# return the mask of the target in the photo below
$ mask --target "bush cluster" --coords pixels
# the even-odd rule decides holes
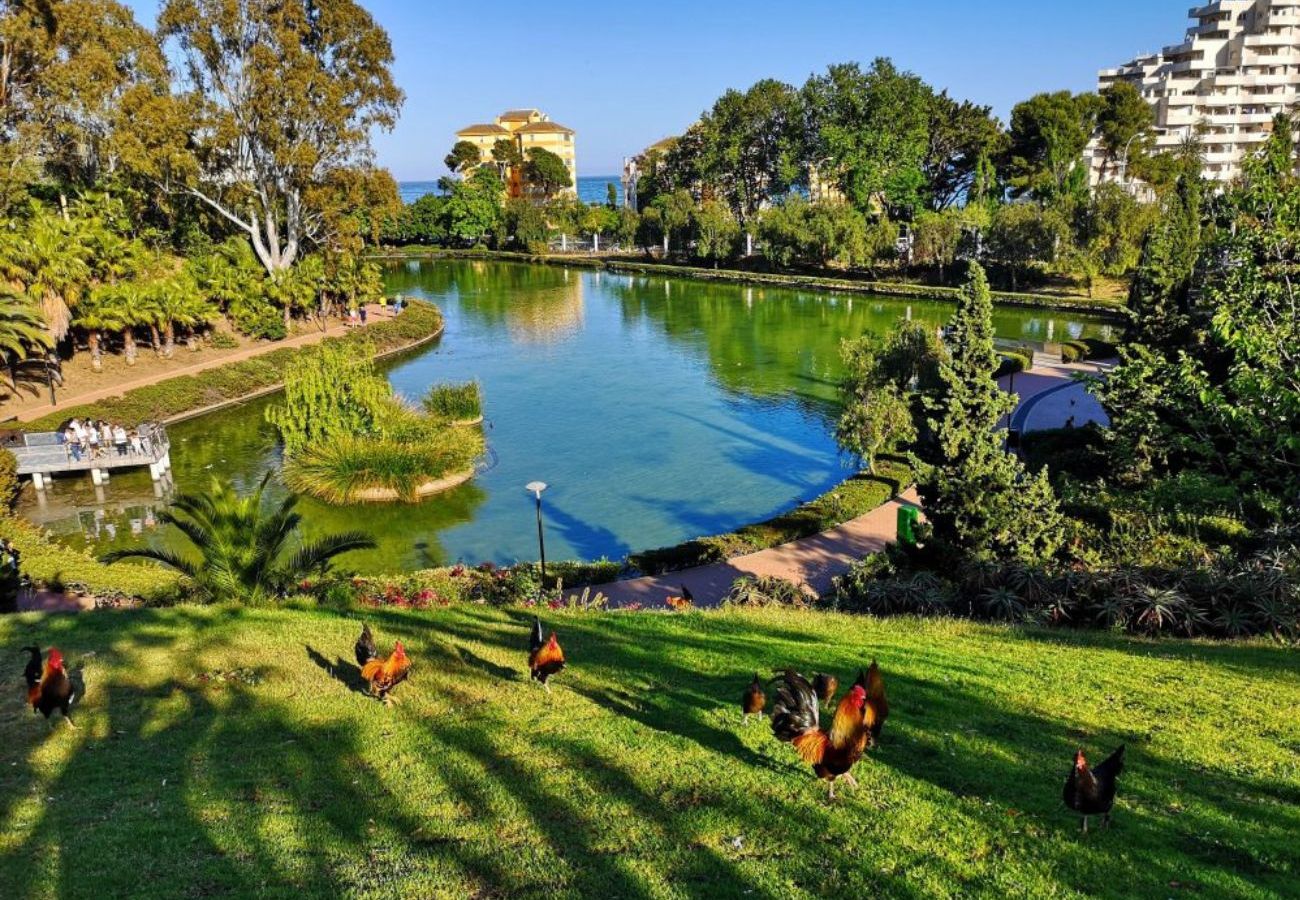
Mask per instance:
[[[1094,338],[1068,341],[1061,344],[1062,361],[1068,363],[1089,360],[1098,360],[1111,359],[1118,356],[1118,348],[1114,343]]]
[[[7,450],[0,450],[0,515],[4,515],[11,510],[17,498],[21,485],[17,472],[18,462],[14,454]]]
[[[1291,641],[1300,635],[1300,551],[1282,541],[1239,562],[1202,556],[1169,566],[1106,566],[1087,569],[1065,566],[1033,566],[970,563],[951,578],[910,568],[905,554],[898,551],[865,559],[837,581],[830,604],[840,610],[878,615],[949,615],[991,621],[1060,626],[1104,628],[1151,636],[1238,638],[1263,635]]]
[[[335,605],[390,606],[421,608],[468,603],[504,606],[532,604],[544,595],[551,597],[562,588],[577,588],[616,580],[624,569],[620,563],[602,560],[592,563],[566,561],[547,564],[546,582],[543,586],[538,563],[522,563],[512,566],[497,566],[488,562],[477,566],[458,565],[396,576],[362,577],[303,585],[303,589]]]
[[[472,422],[482,417],[483,413],[481,388],[477,382],[469,382],[461,384],[433,385],[420,403],[427,414],[439,420],[452,423]]]
[[[808,608],[814,601],[814,597],[805,586],[775,576],[745,576],[734,581],[722,604],[723,608],[756,608],[783,607],[799,609]]]
[[[11,541],[20,551],[23,571],[34,583],[55,590],[69,589],[84,592],[100,600],[136,599],[151,604],[160,604],[178,601],[184,594],[183,585],[177,576],[160,568],[126,563],[107,565],[100,563],[87,553],[60,545],[33,524],[14,516],[0,515],[0,536]]]

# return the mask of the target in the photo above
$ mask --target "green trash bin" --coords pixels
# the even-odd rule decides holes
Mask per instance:
[[[897,515],[897,538],[899,543],[907,547],[915,547],[918,541],[917,530],[920,520],[919,510],[912,506],[900,506]]]

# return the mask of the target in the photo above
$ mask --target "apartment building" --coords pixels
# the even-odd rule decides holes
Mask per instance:
[[[576,156],[576,131],[551,120],[549,116],[536,109],[507,110],[491,123],[475,124],[456,132],[457,141],[466,141],[478,147],[483,164],[493,162],[492,152],[498,141],[511,141],[525,158],[530,149],[541,148],[553,153],[567,165],[573,184],[567,193],[576,194],[577,177]],[[519,167],[511,167],[503,173],[509,196],[518,197],[523,195],[523,177]]]
[[[1218,0],[1188,10],[1193,23],[1180,43],[1099,73],[1099,90],[1124,80],[1136,86],[1156,111],[1156,150],[1173,150],[1199,130],[1207,178],[1227,183],[1240,175],[1242,162],[1268,138],[1275,114],[1294,111],[1300,95],[1300,0]],[[1095,142],[1088,150],[1093,185],[1106,181],[1129,183],[1123,151],[1111,160]]]

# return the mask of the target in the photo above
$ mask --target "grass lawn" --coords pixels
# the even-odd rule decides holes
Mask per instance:
[[[1300,889],[1300,674],[1295,651],[1262,644],[1153,643],[1116,637],[776,611],[696,614],[549,614],[572,661],[549,697],[521,674],[529,613],[464,606],[432,613],[368,611],[381,647],[403,638],[416,666],[388,709],[361,694],[351,656],[359,619],[330,611],[184,609],[0,619],[0,891],[6,898],[144,896],[618,897],[1294,897]],[[753,672],[787,664],[849,676],[875,656],[884,667],[892,708],[882,747],[856,770],[862,787],[831,806],[822,785],[761,722],[742,728],[737,700]],[[1098,758],[1123,740],[1131,751],[1113,829],[1084,835],[1060,803],[1061,787],[1078,744]],[[59,721],[52,731],[22,705],[20,645],[58,645],[89,683],[75,732]]]

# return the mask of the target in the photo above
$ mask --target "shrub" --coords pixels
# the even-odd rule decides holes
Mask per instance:
[[[148,603],[169,603],[184,598],[187,588],[176,575],[153,567],[126,563],[107,565],[100,563],[87,553],[59,545],[33,524],[13,516],[0,515],[0,536],[11,541],[21,554],[23,571],[34,583],[56,589],[81,590],[97,598],[108,599],[138,599]]]
[[[7,450],[0,449],[0,516],[11,510],[17,498],[21,485],[17,472],[18,462],[13,453]]]
[[[368,492],[392,492],[403,502],[419,502],[421,489],[429,483],[445,477],[472,470],[476,458],[484,451],[484,440],[477,431],[450,429],[412,441],[379,438],[340,436],[306,448],[285,460],[284,481],[295,492],[309,494],[331,503],[342,504],[379,497],[365,497]]]
[[[215,331],[212,335],[210,340],[211,346],[215,349],[227,350],[232,349],[236,349],[239,345],[238,340],[227,331]]]
[[[788,607],[802,609],[808,607],[813,599],[806,587],[781,578],[769,576],[744,576],[734,582],[722,604],[724,608],[739,607],[749,608]]]
[[[454,423],[475,421],[483,417],[481,390],[477,382],[468,382],[462,384],[434,385],[422,400],[422,407],[431,416],[439,420]]]
[[[995,373],[994,378],[1002,378],[1012,374],[1019,373],[1027,371],[1033,367],[1033,351],[1025,348],[999,351],[1000,363]]]

